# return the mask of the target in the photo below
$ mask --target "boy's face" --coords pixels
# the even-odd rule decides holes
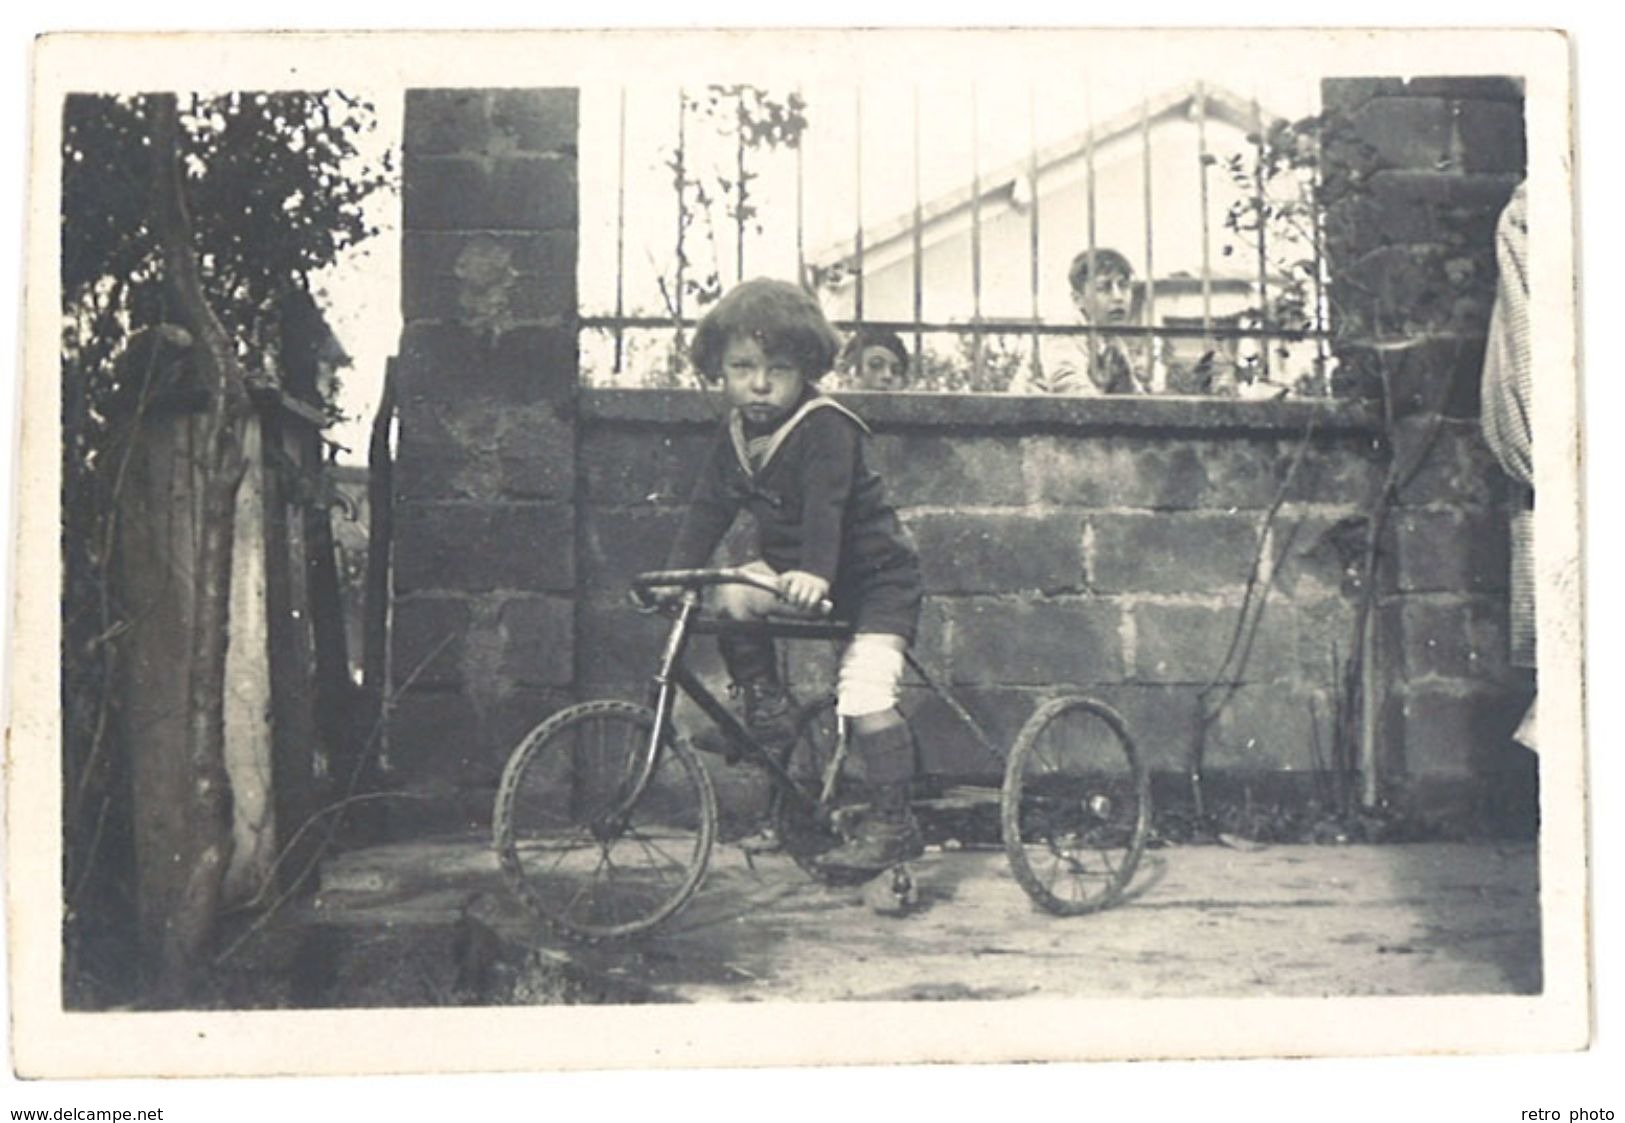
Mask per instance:
[[[871,345],[864,348],[859,360],[857,378],[858,387],[865,390],[900,390],[905,386],[906,376],[905,365],[898,355],[886,346]]]
[[[1103,271],[1087,278],[1081,291],[1075,290],[1072,295],[1075,306],[1086,321],[1092,324],[1113,326],[1131,324],[1133,313],[1133,283],[1130,275],[1120,271]]]
[[[772,426],[784,419],[801,396],[805,382],[804,376],[792,358],[786,355],[766,352],[756,338],[736,334],[729,339],[722,356],[723,388],[729,403],[740,410],[746,420],[756,425]]]

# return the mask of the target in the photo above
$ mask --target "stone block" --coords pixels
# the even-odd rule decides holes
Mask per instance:
[[[1509,102],[1522,102],[1524,98],[1523,83],[1520,78],[1508,76],[1495,76],[1449,75],[1445,76],[1424,76],[1411,78],[1405,84],[1405,92],[1415,96]]]
[[[1082,521],[1079,515],[934,514],[912,517],[908,524],[918,545],[925,588],[937,593],[993,593],[1027,591],[1047,593],[1080,591],[1083,577]]]
[[[1293,606],[1297,616],[1299,680],[1311,686],[1329,690],[1337,690],[1351,654],[1359,642],[1355,634],[1356,604],[1352,599],[1330,597],[1320,600],[1296,602]]]
[[[1191,687],[1126,684],[1102,684],[1089,689],[1088,695],[1110,706],[1122,718],[1138,753],[1152,771],[1185,771],[1196,727],[1197,691]]]
[[[1329,733],[1325,708],[1317,701],[1312,710],[1308,692],[1272,687],[1244,686],[1229,697],[1209,730],[1204,757],[1205,765],[1217,770],[1252,769],[1310,771],[1315,767],[1316,715],[1322,720],[1318,735],[1324,751]]]
[[[1399,510],[1391,517],[1388,541],[1390,588],[1402,592],[1452,592],[1485,594],[1505,591],[1508,583],[1509,551],[1505,513],[1491,509],[1430,508]]]
[[[1140,505],[1133,502],[1138,483],[1133,449],[1128,441],[1098,436],[1033,436],[1022,441],[1022,470],[1028,502],[1091,508]]]
[[[1462,155],[1462,169],[1468,172],[1499,172],[1522,173],[1527,163],[1523,102],[1495,101],[1474,99],[1461,102],[1458,109],[1457,129]]]
[[[1038,503],[1090,507],[1123,507],[1165,510],[1267,507],[1276,492],[1290,455],[1284,443],[1271,439],[1239,439],[1230,434],[1221,439],[1170,439],[1166,433],[1143,438],[1084,436],[1031,438],[1026,442],[1028,493]]]
[[[522,503],[487,504],[440,502],[403,502],[395,508],[395,586],[398,593],[426,590],[489,591],[571,591],[575,582],[573,510],[566,504]]]
[[[1363,331],[1381,338],[1412,338],[1422,333],[1438,334],[1456,331],[1469,310],[1460,305],[1460,300],[1490,292],[1494,277],[1489,256],[1479,246],[1476,251],[1435,242],[1378,247],[1350,261],[1332,280],[1332,299],[1347,307],[1361,309],[1366,318]]]
[[[572,700],[568,694],[559,690],[521,687],[506,691],[489,711],[487,726],[489,748],[475,764],[475,781],[487,780],[493,788],[500,779],[501,771],[511,753],[529,733],[555,713],[570,704]]]
[[[1472,672],[1472,662],[1466,627],[1468,605],[1458,598],[1452,596],[1444,599],[1407,597],[1399,599],[1400,643],[1404,676],[1411,682],[1427,678],[1465,678]]]
[[[574,230],[579,220],[577,164],[574,157],[541,156],[500,159],[493,166],[489,188],[488,205],[496,228],[536,230]]]
[[[921,687],[909,690],[902,705],[918,746],[921,769],[928,774],[961,778],[1002,778],[1003,764],[1022,726],[1045,695],[1036,691],[1007,687],[955,688],[954,696],[990,739],[997,755],[990,755],[971,730],[938,695]]]
[[[572,228],[578,218],[577,173],[574,159],[550,155],[511,155],[495,157],[457,155],[413,157],[409,152],[402,181],[402,227],[406,231],[529,230],[564,230]]]
[[[1256,517],[1218,513],[1170,513],[1166,514],[1100,514],[1089,517],[1086,544],[1086,563],[1090,586],[1099,593],[1207,593],[1244,584],[1257,548]]]
[[[1402,685],[1396,696],[1398,721],[1406,773],[1413,777],[1436,775],[1471,776],[1481,765],[1506,739],[1521,714],[1522,699],[1510,693],[1478,687],[1463,688],[1444,684],[1416,686]]]
[[[553,403],[506,404],[488,399],[472,398],[459,402],[409,400],[401,405],[394,493],[403,500],[465,499],[570,499],[575,492],[575,427]]]
[[[396,689],[411,686],[421,688],[460,686],[463,682],[463,653],[471,623],[471,605],[465,597],[402,597],[395,602],[391,624],[392,674]]]
[[[1305,453],[1285,490],[1284,499],[1290,503],[1350,505],[1361,505],[1369,500],[1385,475],[1385,458],[1380,443],[1371,437],[1343,437],[1335,440],[1319,440]]]
[[[579,113],[579,90],[572,88],[545,88],[541,89],[509,89],[493,91],[490,115],[493,134],[519,150],[530,152],[552,152],[574,154],[578,145]]]
[[[588,597],[596,604],[625,604],[630,580],[637,573],[663,567],[683,513],[675,508],[616,509],[593,506],[582,508],[581,536],[581,586]]]
[[[512,405],[547,400],[571,402],[576,392],[577,356],[574,332],[569,327],[522,326],[493,335],[478,333],[467,325],[419,321],[405,325],[397,366],[402,402],[456,402],[481,397]]]
[[[504,681],[528,687],[564,687],[573,683],[575,656],[575,608],[573,599],[553,596],[504,597],[498,609],[497,624],[501,653],[498,670]]]
[[[912,646],[913,653],[929,672],[944,681],[948,678],[947,670],[953,641],[952,624],[954,599],[927,594],[923,601],[916,638]]]
[[[988,685],[1068,686],[1083,689],[1094,683],[1123,680],[1122,622],[1120,608],[1106,600],[978,599],[955,602],[950,609],[952,634],[951,663],[955,682]]]
[[[1351,515],[1340,518],[1283,507],[1272,533],[1272,549],[1276,567],[1273,595],[1283,595],[1301,601],[1340,596],[1347,598],[1357,594],[1361,580],[1360,570],[1365,554],[1366,521],[1364,515]]]
[[[1484,441],[1478,420],[1448,420],[1437,426],[1426,417],[1402,418],[1395,426],[1393,437],[1394,454],[1401,464],[1418,466],[1397,498],[1401,506],[1424,506],[1442,504],[1473,506],[1492,506],[1505,502],[1506,478]]]
[[[1233,605],[1136,603],[1130,610],[1135,636],[1132,677],[1139,682],[1205,685],[1224,673],[1224,678],[1248,682],[1269,682],[1294,679],[1297,668],[1297,639],[1294,615],[1287,604],[1264,602],[1244,665],[1237,666],[1241,649],[1226,670],[1224,662],[1239,623],[1240,599]]]
[[[1360,139],[1374,148],[1382,166],[1425,170],[1437,168],[1450,159],[1453,117],[1451,101],[1441,97],[1394,96],[1375,96],[1347,112],[1348,123]]]
[[[1517,178],[1501,173],[1383,170],[1371,175],[1366,191],[1339,202],[1338,215],[1345,247],[1357,254],[1377,247],[1427,243],[1463,246],[1475,243],[1489,244],[1495,222]]]
[[[1477,417],[1484,348],[1484,335],[1441,332],[1419,334],[1401,342],[1374,346],[1346,343],[1340,350],[1344,379],[1356,380],[1368,387],[1371,396],[1380,396],[1386,384],[1396,418],[1439,409],[1447,417],[1466,418]]]
[[[898,507],[931,506],[1018,506],[1024,503],[1021,442],[1014,438],[952,434],[940,436],[911,433],[905,435],[881,434],[869,444],[875,469],[885,478],[889,499]]]
[[[389,759],[393,770],[408,788],[441,785],[457,786],[482,757],[483,729],[473,702],[461,692],[410,690],[395,699],[390,711]]]
[[[579,691],[583,697],[615,696],[639,699],[657,668],[668,628],[664,618],[642,614],[628,606],[582,605],[577,614],[578,641],[577,652]]]
[[[1373,77],[1343,78],[1322,78],[1321,91],[1323,104],[1328,111],[1345,111],[1355,108],[1374,97],[1401,95],[1406,91],[1405,79],[1395,77]]]
[[[480,89],[407,89],[405,93],[403,129],[403,149],[408,158],[484,151],[489,133],[488,92]]]
[[[687,504],[705,457],[716,440],[714,432],[673,432],[644,428],[615,428],[595,426],[582,431],[579,458],[583,494],[588,502],[596,505]]]
[[[573,233],[560,231],[518,233],[410,231],[402,238],[402,315],[408,321],[424,319],[457,321],[483,331],[504,331],[524,322],[569,317],[575,310],[576,239]]]
[[[1513,681],[1517,677],[1509,662],[1510,642],[1509,603],[1504,597],[1476,599],[1468,605],[1465,618],[1468,675],[1476,679],[1503,685]]]

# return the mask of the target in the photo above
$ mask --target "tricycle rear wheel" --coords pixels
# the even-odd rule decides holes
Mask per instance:
[[[1133,878],[1149,832],[1151,807],[1149,775],[1120,716],[1105,703],[1072,695],[1050,701],[1039,708],[1024,725],[1011,751],[1001,794],[1001,822],[1004,845],[1014,876],[1034,902],[1047,911],[1062,916],[1083,915],[1118,903]]]

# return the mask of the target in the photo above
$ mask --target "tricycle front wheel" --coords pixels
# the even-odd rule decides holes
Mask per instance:
[[[686,743],[667,736],[647,780],[639,787],[651,741],[655,715],[646,707],[620,701],[600,701],[568,707],[537,726],[513,749],[503,774],[493,816],[494,843],[509,889],[535,916],[559,932],[578,939],[624,937],[646,931],[677,913],[695,893],[706,871],[716,827],[715,797],[707,773]]]

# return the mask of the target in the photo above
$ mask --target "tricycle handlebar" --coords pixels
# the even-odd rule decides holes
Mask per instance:
[[[678,587],[688,590],[698,590],[705,587],[730,584],[746,585],[780,596],[780,589],[776,582],[751,570],[735,568],[703,568],[648,571],[635,575],[631,582],[635,597],[642,603],[648,603],[653,589]],[[817,610],[819,616],[828,616],[833,610],[833,603],[826,598],[820,602]]]

